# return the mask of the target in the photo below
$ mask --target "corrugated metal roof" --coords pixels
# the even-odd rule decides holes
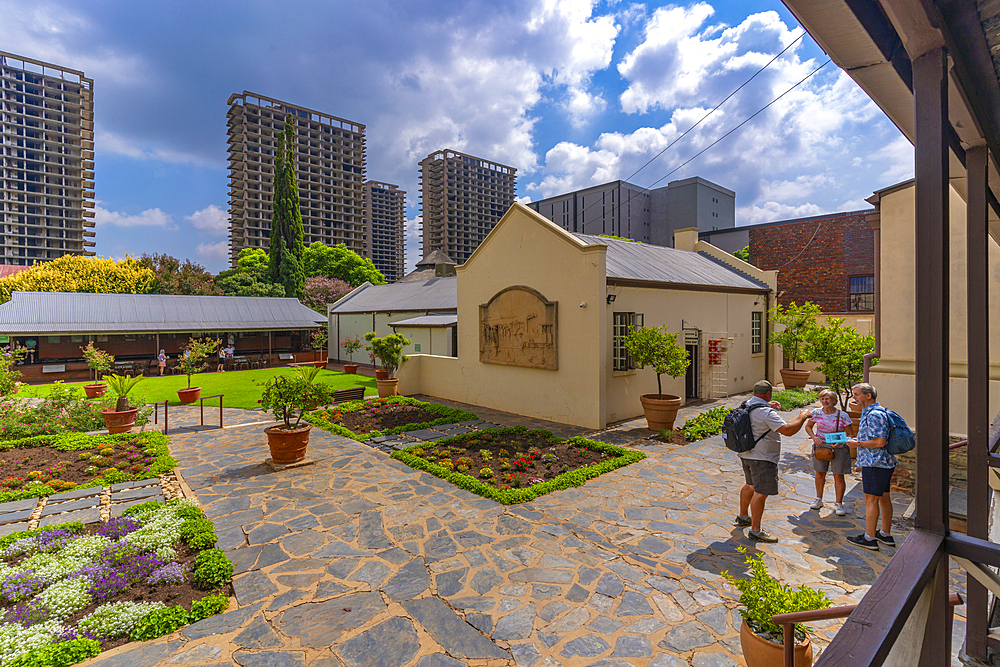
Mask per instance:
[[[612,279],[634,280],[720,288],[730,288],[756,290],[769,290],[768,286],[764,283],[699,253],[689,252],[667,247],[582,234],[572,234],[588,245],[603,244],[608,246],[606,261],[607,278]]]
[[[77,293],[73,292],[14,292],[10,301],[0,305],[0,333],[56,333],[206,331],[267,330],[303,329],[316,327],[325,322],[323,316],[292,298]]]
[[[457,277],[450,276],[430,279],[425,281],[399,282],[387,285],[369,286],[357,291],[331,309],[330,313],[343,313],[403,311],[457,310]]]
[[[404,326],[415,326],[444,327],[456,325],[458,321],[457,313],[450,313],[446,314],[439,314],[420,316],[408,319],[390,323],[389,327]]]

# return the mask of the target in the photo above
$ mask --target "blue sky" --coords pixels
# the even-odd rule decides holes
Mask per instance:
[[[637,174],[633,174],[803,32],[780,1],[722,1],[673,4],[555,0],[433,0],[277,3],[250,1],[147,3],[0,0],[0,50],[80,69],[95,80],[97,252],[112,257],[161,251],[200,263],[213,272],[226,268],[227,208],[226,102],[230,94],[247,90],[366,124],[368,178],[397,184],[408,192],[407,266],[418,260],[419,218],[418,161],[432,151],[450,147],[518,168],[518,196],[525,202],[622,177],[645,187],[653,184],[782,93],[827,59],[817,45],[806,35],[698,127]],[[852,81],[832,63],[732,135],[659,183],[698,175],[736,191],[737,225],[867,207],[865,196],[912,175],[912,147]]]

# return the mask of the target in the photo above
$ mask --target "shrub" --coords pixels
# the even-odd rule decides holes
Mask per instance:
[[[700,440],[715,434],[720,433],[723,429],[724,421],[731,409],[723,406],[719,406],[711,409],[693,418],[686,420],[682,427],[682,431],[684,435],[688,440],[695,441]],[[667,434],[663,434],[665,439]]]
[[[180,528],[180,538],[190,544],[190,540],[197,535],[206,532],[210,533],[214,531],[214,524],[206,519],[201,518],[187,519]]]
[[[791,389],[785,389],[773,392],[771,400],[778,401],[781,405],[782,410],[793,410],[810,404],[816,401],[818,391],[795,388]]]
[[[202,550],[210,548],[214,546],[218,540],[217,535],[213,532],[201,532],[191,537],[187,542],[192,549],[198,550]]]
[[[68,667],[100,654],[100,643],[93,639],[81,637],[73,639],[50,644],[21,655],[8,664],[8,667]]]
[[[194,584],[200,588],[205,589],[218,588],[230,581],[233,573],[233,565],[220,549],[212,548],[201,552],[195,557],[193,580]]]
[[[147,641],[170,633],[191,622],[189,613],[180,606],[173,606],[156,609],[139,619],[135,624],[130,634],[130,640],[135,641]]]
[[[151,511],[157,510],[163,507],[163,503],[156,501],[151,501],[141,504],[132,506],[124,510],[122,514],[124,516],[133,516],[138,517]]]
[[[488,467],[485,467],[480,470],[479,477],[485,480],[489,480],[493,478],[494,474],[492,469]]]
[[[191,623],[226,611],[229,604],[229,600],[225,595],[219,594],[213,594],[205,597],[192,603],[190,615]]]

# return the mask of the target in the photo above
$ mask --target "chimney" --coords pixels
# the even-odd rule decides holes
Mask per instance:
[[[693,252],[696,244],[699,239],[699,227],[690,227],[674,230],[674,247],[675,249]]]

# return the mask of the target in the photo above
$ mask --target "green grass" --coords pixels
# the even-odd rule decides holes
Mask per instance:
[[[201,386],[201,396],[224,394],[223,406],[247,409],[258,408],[262,388],[255,383],[277,375],[289,375],[293,371],[288,367],[249,370],[220,373],[213,372],[197,374],[191,377],[191,387]],[[135,388],[136,398],[143,398],[147,403],[169,401],[171,405],[180,405],[176,391],[187,387],[187,377],[182,375],[148,377]],[[343,389],[360,386],[366,386],[366,396],[377,393],[375,379],[364,375],[350,374],[324,369],[318,375],[316,381],[327,385],[333,389]],[[46,397],[54,384],[22,385],[17,397]],[[82,387],[90,382],[72,382],[65,385]]]

